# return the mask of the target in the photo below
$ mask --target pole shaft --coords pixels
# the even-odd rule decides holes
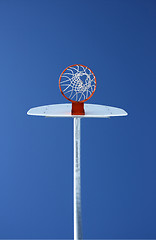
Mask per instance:
[[[74,117],[74,122],[74,240],[78,240],[82,239],[82,228],[81,211],[81,180],[80,155],[80,120],[82,119]]]

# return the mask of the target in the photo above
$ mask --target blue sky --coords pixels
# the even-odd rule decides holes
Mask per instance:
[[[82,1],[60,0],[13,0],[0,0],[0,78],[1,84],[0,105],[1,113],[0,124],[1,128],[0,141],[0,238],[73,238],[72,184],[73,158],[73,140],[72,136],[73,124],[71,119],[49,119],[27,116],[26,112],[32,107],[49,104],[63,103],[67,102],[60,92],[58,86],[59,75],[67,66],[78,63],[88,66],[95,73],[97,80],[97,89],[94,95],[88,102],[113,106],[123,108],[130,114],[126,117],[107,119],[82,119],[82,128],[81,160],[82,168],[82,210],[83,232],[84,238],[156,238],[156,186],[156,155],[155,140],[156,130],[155,123],[156,117],[155,108],[156,76],[155,63],[156,49],[155,45],[156,39],[156,13],[156,2],[152,0],[86,0]]]

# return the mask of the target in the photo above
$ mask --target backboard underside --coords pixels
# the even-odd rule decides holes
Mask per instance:
[[[106,118],[118,116],[124,116],[128,115],[127,112],[122,109],[114,107],[107,106],[94,104],[84,104],[85,115],[73,115],[71,114],[72,104],[54,104],[52,105],[48,105],[32,108],[26,113],[29,115],[39,116],[50,117],[68,117],[75,118],[73,117],[90,118]]]

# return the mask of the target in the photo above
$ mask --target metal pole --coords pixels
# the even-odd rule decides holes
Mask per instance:
[[[81,171],[80,164],[80,120],[82,119],[75,117],[74,120],[74,200],[73,198],[74,202],[74,240],[78,240],[82,239],[82,227],[81,210],[81,176],[80,169]]]

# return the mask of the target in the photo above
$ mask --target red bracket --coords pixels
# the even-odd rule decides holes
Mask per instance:
[[[72,109],[71,114],[74,115],[85,115],[84,106],[84,102],[79,102],[81,103],[77,102],[72,102]]]

